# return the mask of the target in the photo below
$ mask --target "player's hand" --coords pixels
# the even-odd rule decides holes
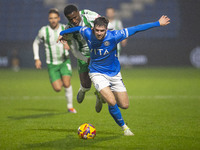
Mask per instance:
[[[35,65],[36,69],[41,69],[41,65],[42,65],[41,61],[38,59],[36,60],[35,61]]]
[[[63,36],[59,35],[58,40],[57,38],[57,43],[62,40]]]
[[[59,35],[58,40],[57,38],[57,43],[60,41],[63,45],[67,44],[68,45],[67,41],[62,37],[64,36]],[[66,46],[66,49],[70,49],[69,46]],[[65,36],[66,38],[66,35]]]
[[[159,20],[160,26],[165,26],[169,24],[170,22],[170,18],[169,18],[165,15],[161,16],[161,18]]]

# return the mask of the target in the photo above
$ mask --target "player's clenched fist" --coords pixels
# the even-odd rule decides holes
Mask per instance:
[[[159,20],[160,26],[165,26],[169,24],[170,22],[170,18],[169,18],[165,15],[161,16],[161,18]]]

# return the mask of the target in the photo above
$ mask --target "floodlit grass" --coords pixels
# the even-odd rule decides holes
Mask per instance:
[[[74,106],[78,112],[77,114],[71,114],[67,112],[66,105],[66,101],[64,95],[64,90],[59,93],[54,92],[49,82],[48,74],[46,70],[22,70],[19,72],[14,72],[11,70],[0,69],[0,149],[56,149],[60,150],[83,149],[117,149],[154,150],[200,150],[200,70],[189,68],[136,68],[134,69],[123,69],[122,72],[123,79],[128,91],[130,102],[130,107],[126,110],[121,110],[124,119],[135,135],[131,137],[125,137],[108,112],[107,104],[104,104],[101,113],[95,113],[95,104],[94,87],[86,95],[85,99],[81,105],[76,102],[76,95],[79,88],[79,79],[76,69],[73,73],[72,82],[74,94]],[[85,122],[93,124],[97,130],[97,134],[94,140],[83,140],[78,138],[77,132],[78,126]]]

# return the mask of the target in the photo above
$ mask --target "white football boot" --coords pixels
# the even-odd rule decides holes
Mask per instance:
[[[124,135],[127,136],[131,136],[135,135],[131,132],[130,127],[129,129],[128,127],[124,129]]]

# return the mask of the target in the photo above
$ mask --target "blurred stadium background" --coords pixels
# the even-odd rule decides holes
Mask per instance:
[[[86,149],[90,150],[99,149],[111,149],[172,150],[200,150],[200,108],[200,69],[195,69],[200,67],[200,0],[0,0],[0,149],[12,150],[19,149],[42,149],[75,150]],[[135,134],[133,138],[123,136],[121,131],[111,117],[106,106],[104,105],[101,113],[96,113],[94,108],[95,104],[94,87],[87,94],[83,104],[79,105],[76,100],[76,95],[80,85],[77,71],[74,71],[72,80],[74,105],[78,112],[76,116],[66,113],[66,103],[63,92],[55,93],[50,85],[47,70],[45,69],[38,71],[35,69],[32,49],[32,43],[40,28],[48,23],[48,10],[55,7],[59,9],[61,14],[61,23],[68,23],[63,14],[63,8],[70,3],[75,3],[80,9],[90,9],[104,16],[106,7],[114,7],[117,11],[125,27],[131,26],[157,20],[162,15],[168,15],[171,19],[171,24],[165,27],[153,29],[136,35],[128,39],[128,44],[122,51],[120,59],[122,66],[122,73],[125,84],[128,90],[130,101],[130,108],[127,110],[122,110],[122,114]],[[86,122],[91,123],[97,128],[97,136],[95,140],[87,141],[79,140],[77,134],[77,129],[79,125]],[[12,64],[17,64],[18,60],[22,69],[18,73],[6,68],[12,68]],[[43,64],[43,68],[45,68],[45,56],[43,45],[41,45],[40,54]],[[76,68],[76,59],[71,55],[73,67]],[[127,66],[134,69],[125,68]]]
[[[171,24],[167,27],[154,29],[137,35],[128,39],[128,44],[122,51],[120,59],[122,65],[131,66],[192,66],[200,68],[200,23],[200,13],[199,9],[200,4],[200,0],[122,0],[100,0],[96,1],[90,0],[0,0],[0,19],[1,17],[0,26],[0,68],[12,67],[12,58],[19,58],[21,68],[34,68],[34,64],[32,48],[32,43],[40,28],[48,23],[48,12],[49,8],[58,8],[61,14],[61,23],[68,23],[63,14],[63,9],[67,4],[72,3],[76,4],[81,9],[89,9],[97,12],[102,15],[105,15],[105,9],[108,7],[114,7],[117,11],[122,20],[124,27],[127,27],[152,21],[154,21],[159,18],[162,14],[167,15],[171,18]],[[40,49],[40,54],[43,62],[43,66],[45,66],[45,60],[44,49]],[[76,59],[71,55],[73,67],[76,67]]]

